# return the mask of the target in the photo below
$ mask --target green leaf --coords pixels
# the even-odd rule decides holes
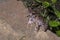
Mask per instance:
[[[58,1],[56,0],[50,0],[53,2],[51,3],[56,3]]]
[[[51,27],[55,27],[59,26],[59,21],[55,21],[53,20],[54,21],[49,21],[49,26]]]
[[[57,10],[55,10],[56,17],[57,16],[60,20],[60,12]]]
[[[59,20],[59,24],[60,26],[60,22]]]
[[[58,30],[57,32],[56,30],[56,34],[60,37],[60,30]]]
[[[50,6],[49,2],[46,1],[41,4],[46,8]]]

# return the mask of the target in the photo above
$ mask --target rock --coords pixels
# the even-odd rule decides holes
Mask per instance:
[[[46,32],[42,31],[38,32],[36,35],[36,39],[39,40],[49,40],[49,37]]]
[[[4,20],[0,18],[0,40],[18,40],[24,36],[24,35],[20,30],[20,33],[19,33],[12,29],[10,25]]]

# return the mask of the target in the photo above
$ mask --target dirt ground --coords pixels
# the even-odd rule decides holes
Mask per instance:
[[[60,38],[58,37],[50,31],[49,30],[46,32],[41,31],[35,34],[34,31],[34,26],[35,28],[34,24],[31,28],[30,25],[28,29],[27,28],[27,17],[26,17],[28,14],[29,13],[27,8],[25,8],[25,7],[21,1],[13,0],[0,0],[0,40],[60,40]]]

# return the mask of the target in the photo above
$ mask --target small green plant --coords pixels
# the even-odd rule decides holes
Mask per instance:
[[[50,3],[46,1],[45,1],[41,4],[46,8],[50,6]]]
[[[58,18],[59,20],[60,18],[60,12],[57,10],[55,10],[55,13]]]
[[[51,3],[56,3],[58,1],[56,0],[50,0],[53,2]]]
[[[55,5],[58,0],[49,0],[48,2],[47,0],[24,0],[26,4],[27,7],[32,9],[32,11],[35,11],[37,14],[43,16],[45,20],[47,23],[52,29],[51,30],[53,30],[53,28],[55,28],[54,30],[58,36],[60,36],[60,28],[59,28],[60,27],[60,21],[59,20],[60,20],[60,11],[57,10],[55,7]],[[55,30],[55,29],[57,29],[57,30]],[[56,31],[59,30],[59,31]],[[50,1],[50,2],[49,2]],[[59,26],[59,27],[58,26]]]
[[[60,38],[60,30],[57,30],[56,33]]]
[[[52,22],[50,19],[49,24],[51,27],[56,27],[60,25],[59,22],[59,21],[52,20]]]

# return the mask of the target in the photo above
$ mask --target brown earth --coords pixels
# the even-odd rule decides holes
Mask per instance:
[[[33,27],[29,27],[27,30],[27,17],[26,17],[28,14],[29,13],[27,8],[25,8],[25,7],[21,1],[13,0],[0,0],[0,40],[60,40],[60,38],[55,35],[55,34],[48,30],[49,31],[45,32],[41,31],[35,34],[34,31],[34,26],[35,28],[34,24]]]

